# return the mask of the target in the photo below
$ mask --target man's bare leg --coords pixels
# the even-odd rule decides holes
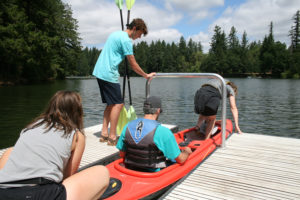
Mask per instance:
[[[111,140],[115,140],[116,138],[116,129],[120,113],[122,108],[123,108],[123,104],[114,104],[112,107],[110,114],[110,130],[109,137]]]
[[[113,105],[110,105],[106,106],[106,107],[104,111],[103,119],[102,134],[101,132],[102,136],[107,137],[108,137],[108,127],[110,120],[110,115]]]

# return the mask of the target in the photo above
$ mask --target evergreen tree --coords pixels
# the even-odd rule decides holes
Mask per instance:
[[[281,77],[283,72],[285,72],[288,67],[289,60],[289,54],[285,44],[278,41],[274,44],[274,52],[273,61],[272,76],[275,77],[279,78]]]
[[[259,73],[260,71],[260,67],[259,69],[260,63],[259,57],[260,55],[260,50],[261,46],[260,42],[252,42],[251,44],[250,42],[249,49],[247,55],[247,60],[248,64],[247,67],[247,71],[245,72],[252,73]]]
[[[290,29],[291,45],[292,51],[300,51],[300,11],[298,10],[294,16],[293,18],[294,22],[294,27],[293,25],[291,31]]]
[[[0,80],[12,80],[21,79],[21,75],[23,70],[23,65],[29,58],[30,51],[30,47],[25,39],[29,29],[33,26],[28,21],[24,11],[18,4],[18,0],[2,0],[0,3],[0,32],[1,30],[0,39]]]
[[[147,68],[146,71],[148,72],[152,72],[156,71],[157,67],[156,53],[155,48],[155,43],[152,41],[149,47],[149,49],[147,57],[148,58],[147,61],[147,65],[146,63]]]
[[[181,36],[179,42],[178,46],[179,48],[180,55],[185,56],[186,56],[187,52],[187,47],[186,42],[183,36]]]
[[[203,48],[201,42],[198,42],[197,45],[197,52],[200,52],[198,51],[203,52]]]
[[[272,73],[272,69],[274,65],[274,47],[273,28],[273,23],[271,22],[270,24],[269,35],[264,38],[261,49],[260,54],[260,63],[261,61],[260,68],[261,72],[265,74],[268,73]]]
[[[228,48],[227,57],[227,61],[229,68],[227,72],[228,73],[239,73],[240,71],[240,63],[239,50],[240,52],[239,40],[237,36],[236,37],[237,32],[234,26],[233,26],[228,37]]]
[[[237,36],[236,37],[237,32],[234,26],[232,26],[231,29],[230,33],[228,37],[228,49],[234,50],[238,51],[239,45],[239,40]]]
[[[87,48],[85,48],[82,52],[80,56],[79,62],[77,66],[77,68],[73,75],[84,76],[88,76],[89,74],[89,60],[88,62],[89,56],[89,49]]]
[[[178,46],[173,42],[172,41],[171,47],[170,47],[172,59],[170,63],[171,64],[170,71],[171,72],[178,72],[178,70],[179,66],[178,68],[179,63],[177,63],[177,57],[178,57],[180,53],[179,52]]]
[[[90,50],[89,49],[89,54],[87,55],[89,55],[88,59],[89,71],[89,75],[91,75],[93,71],[95,65],[97,61],[101,51],[94,47]]]
[[[165,65],[167,65],[166,52],[167,52],[166,49],[167,51],[166,47],[167,49],[166,45],[167,46],[165,41],[163,40],[161,43],[160,48],[160,52],[159,56],[161,60],[160,72],[166,72],[165,70],[167,66]]]
[[[148,48],[149,48],[146,42],[143,41],[141,42],[136,45],[134,45],[134,49],[135,57],[141,68],[146,69],[147,69],[147,64]]]
[[[170,44],[166,44],[166,46],[164,56],[164,63],[163,72],[171,72],[174,64],[174,58],[172,56],[172,51],[171,46]]]
[[[291,44],[290,48],[291,52],[289,60],[290,65],[289,70],[286,71],[286,74],[288,74],[283,76],[285,77],[300,78],[300,11],[298,10],[294,16],[293,18],[294,22],[294,26],[293,24],[291,31],[290,29]]]
[[[195,63],[194,54],[196,51],[197,53],[197,44],[193,42],[194,41],[190,38],[188,43],[187,46],[186,61],[192,64]]]
[[[240,57],[239,72],[242,73],[250,72],[249,71],[249,57],[248,52],[249,54],[248,43],[247,34],[245,30],[242,36],[242,40],[240,48],[240,53],[239,51]]]
[[[0,28],[1,32],[0,37],[0,49],[1,69],[0,79],[14,79],[18,81],[22,80],[27,81],[40,81],[58,78],[62,78],[69,73],[75,70],[80,53],[80,41],[77,32],[77,21],[72,18],[72,12],[69,6],[64,4],[59,0],[46,0],[42,1],[34,0],[30,1],[12,0],[4,0],[0,2]]]
[[[228,69],[228,66],[226,61],[227,53],[227,45],[226,36],[223,30],[223,32],[222,32],[220,27],[219,26],[215,26],[214,33],[211,43],[211,47],[209,51],[209,55],[206,62],[203,63],[203,66],[200,66],[207,72],[212,72],[221,74],[226,73],[227,73]]]

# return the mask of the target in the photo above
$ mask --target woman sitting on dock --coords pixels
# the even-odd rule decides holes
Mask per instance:
[[[81,98],[78,93],[69,91],[58,91],[51,99],[45,112],[28,125],[22,130],[19,138],[13,148],[9,148],[3,155],[0,160],[0,199],[43,199],[47,200],[52,199],[98,199],[103,193],[107,187],[109,182],[109,171],[103,166],[96,166],[77,172],[83,153],[85,146],[85,137],[83,133],[83,112]]]

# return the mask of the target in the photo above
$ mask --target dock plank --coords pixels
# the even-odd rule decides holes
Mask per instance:
[[[234,134],[228,140],[225,148],[219,148],[194,171],[185,179],[160,199],[172,200],[213,199],[238,199],[236,200],[245,199],[300,199],[300,140],[297,139],[255,134],[245,134],[240,135]],[[85,129],[86,141],[86,145],[82,160],[80,164],[80,168],[90,165],[105,157],[109,156],[118,152],[117,147],[109,146],[105,143],[99,143],[99,137],[102,129],[102,125],[96,125]],[[171,129],[176,128],[176,126],[168,125],[164,125]],[[5,150],[6,149],[0,149],[0,157]]]
[[[225,148],[219,148],[193,172],[184,180],[169,191],[169,193],[164,195],[161,199],[171,200],[186,199],[300,199],[300,139],[284,138],[280,137],[246,133],[241,135],[233,134],[227,142]]]

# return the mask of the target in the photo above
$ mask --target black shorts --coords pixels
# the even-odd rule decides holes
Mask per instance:
[[[0,200],[66,200],[67,195],[66,194],[66,190],[63,184],[59,183],[53,183],[49,184],[33,186],[27,186],[21,187],[9,188],[3,189],[5,188],[0,188]]]
[[[97,80],[99,87],[102,100],[103,103],[107,103],[107,105],[117,104],[121,104],[124,102],[122,98],[121,92],[120,85],[119,83],[113,83],[99,79],[97,77]]]
[[[218,108],[220,104],[221,98],[221,96],[218,90],[215,88],[211,86],[203,86],[195,93],[194,102],[194,110],[196,114],[200,114],[206,116],[212,116],[217,114]]]

